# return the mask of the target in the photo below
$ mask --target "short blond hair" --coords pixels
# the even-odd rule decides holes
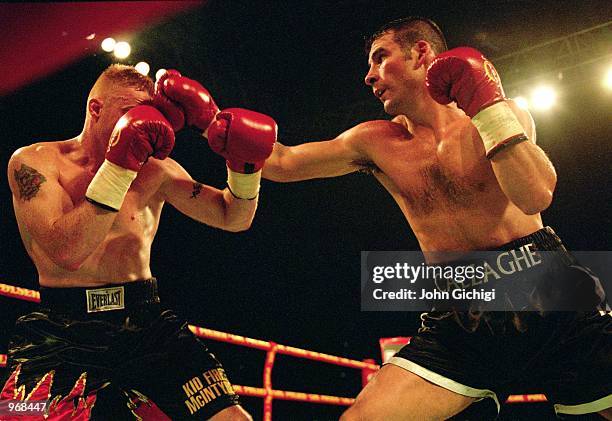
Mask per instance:
[[[151,78],[140,73],[132,66],[117,63],[111,65],[103,71],[94,84],[90,92],[89,97],[100,95],[117,87],[131,88],[149,93],[152,96],[154,92],[154,83]]]

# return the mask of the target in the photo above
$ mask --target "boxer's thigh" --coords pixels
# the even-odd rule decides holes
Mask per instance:
[[[239,404],[238,399],[220,362],[194,334],[188,329],[187,325],[178,320],[171,314],[164,313],[149,334],[158,336],[136,361],[126,362],[124,378],[120,380],[122,389],[139,400],[150,400],[172,419],[208,419],[224,409]],[[117,373],[121,377],[121,369]]]
[[[354,404],[342,416],[342,421],[357,420],[436,420],[448,418],[460,412],[474,402],[475,398],[464,396],[429,382],[413,373],[394,365],[389,364],[384,366],[358,396]]]

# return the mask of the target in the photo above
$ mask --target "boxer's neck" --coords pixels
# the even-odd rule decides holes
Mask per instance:
[[[466,118],[465,114],[454,103],[446,105],[439,104],[431,100],[431,103],[422,103],[418,110],[410,115],[406,115],[408,122],[408,129],[412,134],[424,129],[433,131],[436,138],[442,138],[449,125],[459,119]]]
[[[78,146],[79,152],[83,160],[87,162],[88,165],[92,165],[96,168],[102,164],[105,158],[107,143],[96,140],[91,131],[85,130],[74,139]]]

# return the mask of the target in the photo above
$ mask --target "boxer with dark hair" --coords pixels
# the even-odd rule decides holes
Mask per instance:
[[[261,169],[276,140],[276,124],[270,117],[243,109],[219,110],[208,92],[198,83],[171,70],[155,85],[131,66],[113,65],[100,75],[88,96],[84,128],[78,136],[64,141],[42,142],[18,149],[9,160],[8,173],[15,213],[24,245],[39,273],[41,308],[20,318],[9,346],[7,374],[0,398],[4,400],[50,400],[46,415],[50,419],[126,419],[185,420],[189,419],[240,420],[251,418],[241,406],[220,363],[190,331],[186,322],[161,305],[150,266],[151,247],[165,202],[199,222],[233,232],[249,229],[256,211]],[[228,167],[228,188],[221,190],[195,182],[183,167],[168,157],[175,143],[174,132],[184,126],[186,122],[206,132],[216,150],[226,159]]]
[[[551,228],[544,227],[540,213],[550,205],[556,183],[556,173],[549,159],[536,143],[535,127],[530,114],[505,97],[501,82],[492,64],[480,52],[467,47],[448,50],[440,28],[428,19],[408,18],[387,24],[367,42],[369,69],[364,81],[394,120],[365,121],[332,139],[289,147],[278,143],[264,167],[263,178],[283,182],[338,176],[357,171],[371,172],[393,197],[410,225],[426,257],[429,252],[468,253],[481,250],[513,250],[528,245],[538,250],[549,250],[563,262],[561,271],[575,277],[569,288],[586,298],[587,311],[561,312],[522,311],[471,313],[454,309],[424,313],[419,331],[363,390],[341,420],[435,420],[453,417],[475,402],[491,398],[497,409],[516,384],[526,383],[546,393],[558,413],[577,414],[599,412],[612,419],[612,317],[599,311],[604,300],[599,280],[575,262]],[[493,419],[495,415],[480,415],[475,419]]]

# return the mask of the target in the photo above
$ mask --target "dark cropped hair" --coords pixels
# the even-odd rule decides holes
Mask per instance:
[[[411,16],[391,21],[385,24],[380,28],[366,40],[366,54],[369,54],[372,44],[379,38],[389,33],[393,33],[393,40],[400,45],[403,51],[407,54],[417,41],[422,40],[429,42],[433,49],[435,54],[439,54],[448,49],[444,35],[436,23],[429,19],[416,16]]]

